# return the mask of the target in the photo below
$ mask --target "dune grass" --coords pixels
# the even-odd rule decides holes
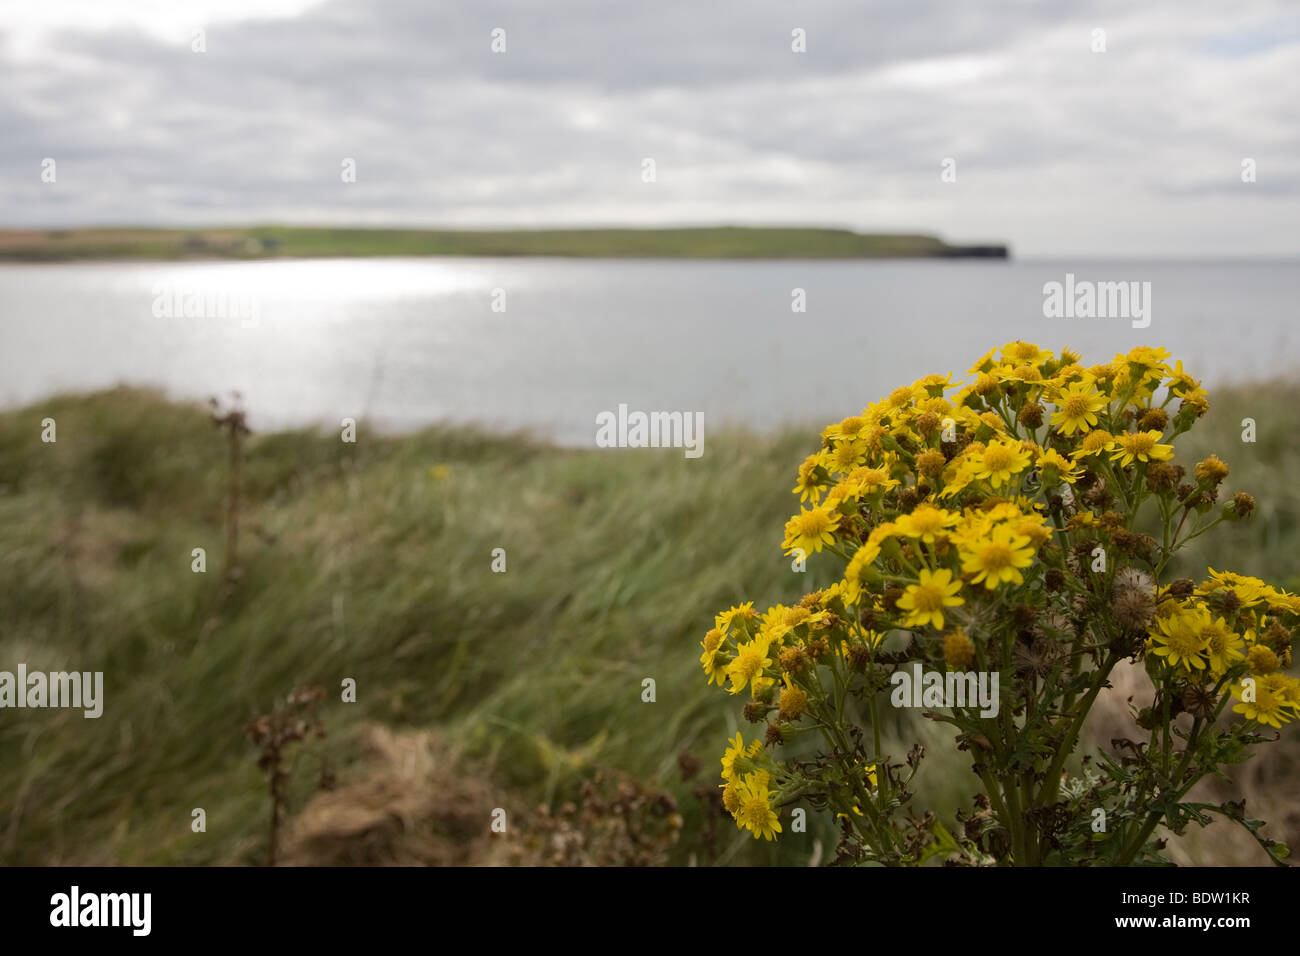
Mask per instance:
[[[227,447],[202,408],[169,402],[152,392],[121,389],[92,395],[60,397],[0,417],[0,669],[103,670],[104,716],[91,721],[70,710],[0,710],[0,863],[256,863],[263,856],[268,797],[241,727],[300,684],[322,684],[329,693],[322,713],[346,780],[348,733],[366,723],[439,729],[487,766],[506,806],[559,800],[596,767],[613,767],[676,793],[686,819],[677,861],[694,854],[700,811],[690,792],[701,781],[713,783],[725,737],[737,729],[739,702],[703,684],[697,646],[715,611],[742,600],[787,601],[831,579],[829,561],[796,575],[778,548],[796,465],[817,443],[817,426],[765,436],[736,432],[710,437],[708,455],[693,461],[672,450],[568,450],[531,439],[442,426],[395,438],[360,429],[354,445],[334,432],[303,430],[251,436],[246,443],[239,579],[227,589],[220,578]],[[1186,458],[1213,449],[1234,467],[1228,490],[1250,490],[1260,503],[1254,522],[1228,527],[1183,562],[1187,574],[1225,566],[1291,586],[1300,583],[1300,496],[1291,483],[1300,459],[1291,435],[1300,388],[1288,386],[1213,393],[1211,415],[1180,449]],[[900,758],[917,734],[930,746],[922,805],[948,811],[970,799],[969,786],[937,725],[894,712],[888,734]],[[805,862],[819,839],[827,856],[834,838],[828,822],[810,813],[810,831],[770,845],[728,833],[719,862]],[[676,757],[689,749],[704,763],[699,780],[680,782]],[[304,765],[294,777],[294,809],[310,794],[312,769]],[[1240,420],[1255,418],[1259,442],[1242,444]],[[207,811],[207,833],[190,831],[192,808]],[[207,574],[191,571],[192,548],[207,551]],[[40,442],[41,422],[56,419],[57,443]],[[340,701],[342,679],[356,680],[357,703]],[[495,548],[505,548],[506,572],[491,571]],[[642,701],[644,678],[655,679],[655,702]]]

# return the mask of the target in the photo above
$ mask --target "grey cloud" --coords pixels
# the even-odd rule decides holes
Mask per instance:
[[[556,0],[550,4],[421,3],[416,0],[330,0],[297,18],[215,24],[204,55],[136,32],[67,30],[53,39],[53,55],[34,62],[0,52],[0,205],[9,224],[272,221],[521,224],[592,222],[753,221],[835,222],[865,228],[925,228],[962,237],[1003,238],[1031,251],[1117,247],[1108,234],[1124,216],[1167,219],[1161,252],[1187,245],[1185,219],[1200,201],[1231,210],[1264,250],[1299,252],[1294,235],[1300,144],[1294,113],[1296,39],[1281,5],[1257,0],[1226,11],[1186,12],[1182,5],[995,3],[632,3]],[[1244,195],[1234,174],[1241,156],[1257,154],[1268,181]],[[1104,23],[1110,42],[1106,55],[1088,52],[1089,30]],[[939,161],[947,155],[958,159],[959,183],[938,184]],[[44,155],[61,163],[57,188],[37,180]],[[358,183],[343,185],[337,175],[343,156],[358,160]],[[646,155],[659,163],[659,182],[650,189],[638,179]],[[489,30],[507,29],[508,54],[489,52]],[[789,52],[793,26],[808,30],[808,54]],[[1053,215],[1069,227],[1056,237],[1042,222]],[[968,62],[980,67],[969,77],[943,71]]]

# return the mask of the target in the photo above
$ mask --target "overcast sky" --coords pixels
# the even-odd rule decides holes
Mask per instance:
[[[1017,255],[1278,256],[1300,254],[1300,9],[1296,1],[979,0],[829,0],[799,4],[778,0],[526,0],[0,0],[0,226],[295,223],[509,226],[628,224],[794,223],[936,233],[956,241],[1004,240]],[[343,158],[356,159],[356,183],[341,182]],[[56,183],[40,182],[45,158],[56,160]],[[506,52],[491,52],[493,28],[505,29]],[[941,182],[941,163],[956,161],[956,183]],[[806,53],[791,52],[794,29],[806,31]],[[1255,161],[1257,182],[1242,183],[1242,161]],[[641,181],[645,158],[655,160],[657,182]],[[1104,30],[1105,52],[1094,52],[1095,30]],[[207,52],[191,49],[201,27]]]

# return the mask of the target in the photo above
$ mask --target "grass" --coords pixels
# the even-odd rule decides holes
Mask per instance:
[[[128,228],[49,230],[0,230],[0,261],[61,261],[85,259],[132,259],[165,260],[200,258],[252,259],[282,257],[359,256],[548,256],[613,258],[811,259],[914,258],[972,255],[1006,258],[1003,246],[954,247],[932,236],[899,234],[861,234],[842,229],[717,227],[646,229],[437,230],[330,228],[264,226],[260,227],[191,230]]]
[[[678,861],[692,853],[699,811],[675,768],[679,752],[692,750],[712,778],[726,735],[737,730],[739,702],[702,682],[697,646],[715,611],[742,600],[786,601],[829,579],[830,562],[811,562],[808,574],[794,574],[778,548],[796,465],[816,445],[817,427],[766,436],[735,432],[710,437],[709,453],[696,461],[670,450],[565,450],[527,438],[443,426],[392,438],[360,429],[357,444],[342,443],[337,433],[304,430],[252,436],[247,443],[240,550],[244,573],[228,595],[219,579],[227,447],[204,409],[121,388],[96,395],[58,397],[0,418],[0,670],[103,670],[104,717],[92,721],[70,710],[6,710],[0,713],[0,861],[7,863],[256,863],[264,855],[267,797],[242,725],[300,684],[319,683],[330,691],[322,710],[343,782],[352,770],[343,741],[359,727],[435,728],[489,769],[504,806],[559,800],[596,767],[616,768],[676,793],[686,818]],[[1293,587],[1300,583],[1300,498],[1288,477],[1300,471],[1300,449],[1290,438],[1300,387],[1276,386],[1214,394],[1208,419],[1179,447],[1184,461],[1214,449],[1234,467],[1228,490],[1252,490],[1260,504],[1256,520],[1203,537],[1183,570],[1229,567]],[[949,810],[970,798],[970,787],[940,728],[894,712],[888,734],[900,756],[918,733],[929,747],[921,806]],[[724,862],[804,862],[819,838],[829,856],[833,835],[815,813],[808,833],[770,845],[728,835]],[[1242,444],[1240,420],[1256,419],[1258,443]],[[307,771],[295,777],[294,810],[308,797]],[[40,442],[41,419],[57,420],[57,443]],[[208,573],[191,572],[192,548],[206,548]],[[192,808],[207,812],[207,833],[190,832]],[[355,679],[357,703],[340,702],[340,682]],[[490,570],[494,548],[506,549],[506,573]],[[645,677],[656,680],[656,702],[641,701]]]

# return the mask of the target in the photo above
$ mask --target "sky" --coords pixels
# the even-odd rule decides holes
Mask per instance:
[[[793,224],[938,234],[955,242],[1006,241],[1016,256],[1257,257],[1300,256],[1300,3],[1269,0],[1068,0],[824,0],[794,4],[784,0],[527,0],[0,0],[0,226],[299,224],[497,227],[573,225]],[[493,30],[504,31],[504,52],[493,51]]]

